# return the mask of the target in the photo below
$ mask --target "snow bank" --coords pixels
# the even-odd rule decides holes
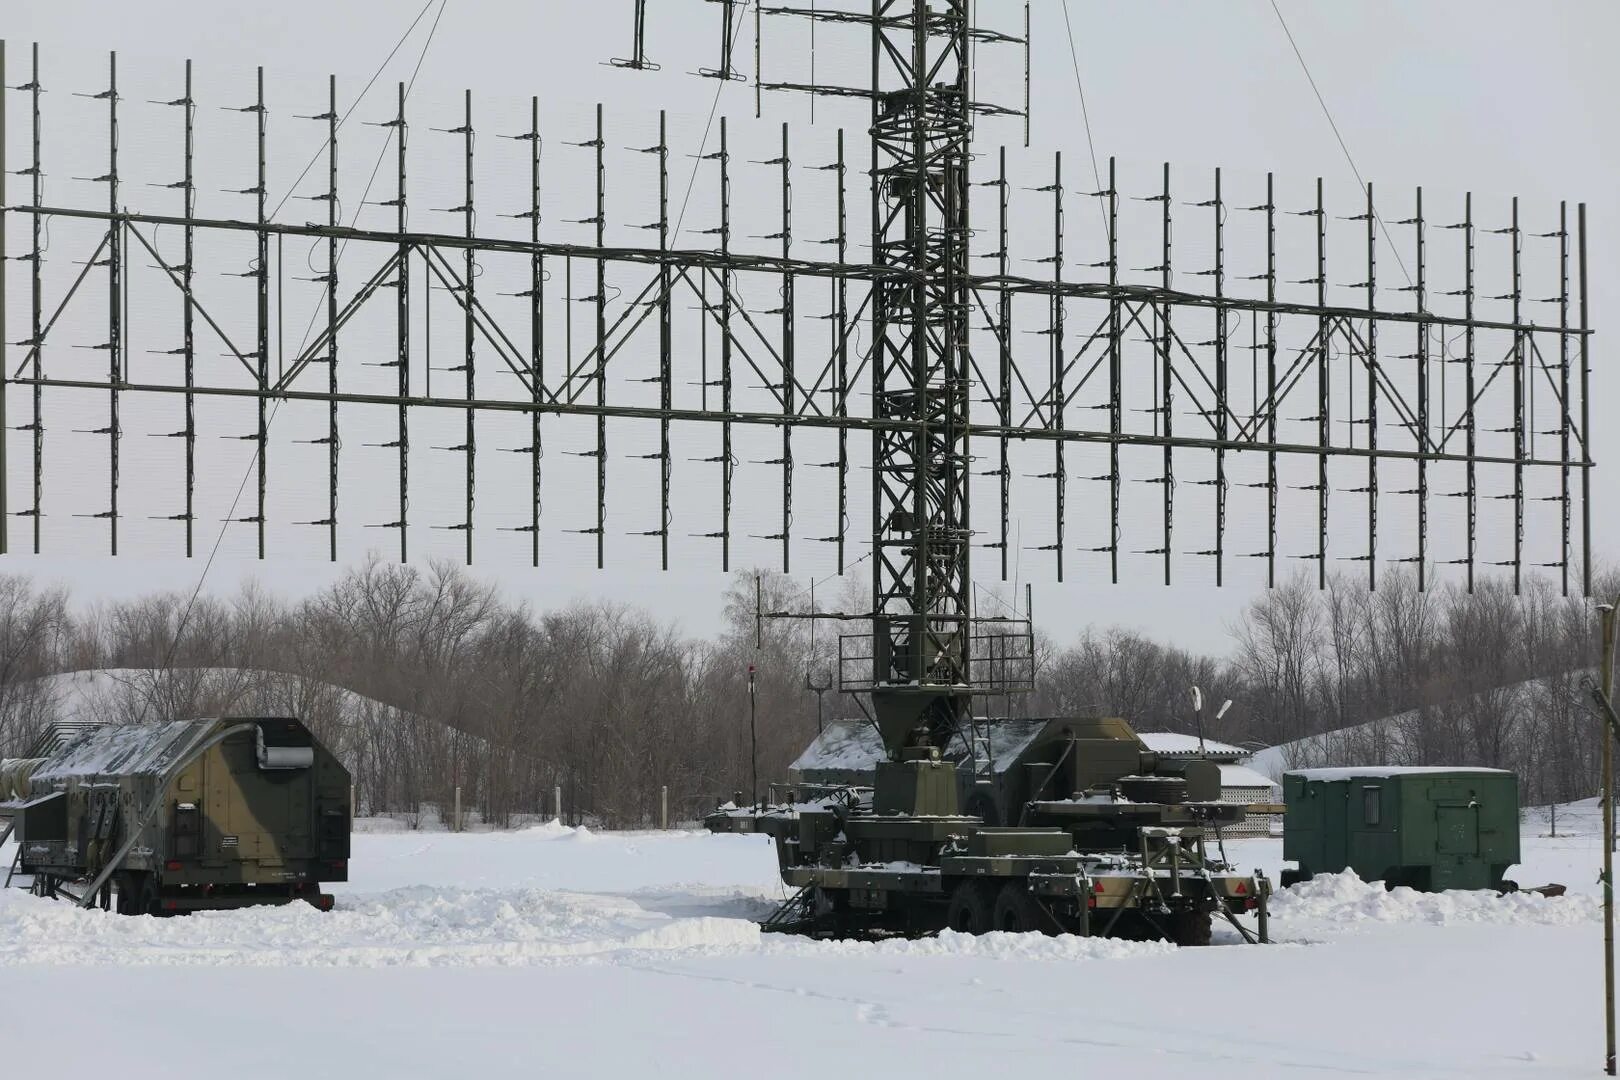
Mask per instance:
[[[1275,893],[1269,907],[1274,924],[1282,933],[1299,924],[1421,923],[1439,926],[1455,924],[1520,924],[1554,926],[1571,926],[1601,920],[1601,909],[1595,896],[1571,895],[1553,898],[1527,893],[1500,895],[1490,891],[1453,891],[1425,894],[1403,886],[1387,891],[1381,882],[1365,883],[1350,869],[1338,874],[1324,874]]]
[[[1459,774],[1470,775],[1509,775],[1508,770],[1481,767],[1421,766],[1396,766],[1382,765],[1311,768],[1290,770],[1284,775],[1301,777],[1306,780],[1331,781],[1354,779],[1385,779],[1409,776],[1443,776]]]
[[[530,966],[673,953],[710,956],[746,952],[782,957],[948,957],[1020,962],[1070,962],[1159,955],[1175,950],[1168,944],[996,933],[979,937],[948,932],[931,939],[872,942],[820,942],[761,934],[758,923],[774,905],[740,890],[647,891],[621,896],[538,890],[463,889],[420,886],[344,900],[335,911],[323,914],[304,904],[230,912],[203,912],[180,918],[122,917],[31,897],[17,890],[0,893],[0,965],[336,967],[439,967]]]
[[[324,967],[528,965],[615,953],[699,949],[709,953],[759,945],[758,925],[746,917],[680,916],[633,898],[533,890],[474,890],[421,886],[348,901],[329,914],[303,904],[229,912],[202,912],[183,918],[120,917],[35,898],[15,890],[0,894],[0,965],[42,964]],[[689,906],[700,911],[706,901],[698,899]]]

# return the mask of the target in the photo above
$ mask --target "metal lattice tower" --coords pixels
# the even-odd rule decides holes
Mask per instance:
[[[876,265],[904,272],[878,282],[874,299],[873,394],[877,415],[909,421],[912,427],[882,430],[873,438],[873,589],[874,703],[879,725],[891,741],[908,729],[922,725],[939,736],[956,729],[967,710],[970,528],[968,486],[968,151],[971,131],[969,14],[967,0],[884,0],[874,5],[872,50],[873,240]]]

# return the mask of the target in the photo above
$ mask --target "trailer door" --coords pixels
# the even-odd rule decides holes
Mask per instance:
[[[1477,807],[1471,804],[1443,804],[1436,807],[1437,829],[1437,850],[1441,855],[1476,858],[1479,853],[1478,824]]]

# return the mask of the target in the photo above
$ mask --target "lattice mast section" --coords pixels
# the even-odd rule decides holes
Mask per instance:
[[[878,279],[874,300],[873,397],[878,418],[906,420],[905,427],[882,427],[873,435],[873,558],[874,709],[890,744],[908,730],[921,729],[938,745],[968,716],[970,518],[968,492],[968,187],[971,51],[968,0],[874,0],[872,62],[873,246],[877,265],[905,272]]]

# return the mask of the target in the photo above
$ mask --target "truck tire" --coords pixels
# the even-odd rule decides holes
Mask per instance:
[[[116,912],[120,915],[137,915],[142,913],[140,906],[141,894],[141,874],[125,871],[115,875],[114,879],[116,895]]]
[[[1052,937],[1060,932],[1060,926],[1028,888],[1024,879],[1015,879],[1005,883],[998,892],[992,914],[992,926],[995,931],[1022,933],[1042,933]]]
[[[134,914],[149,915],[161,918],[165,913],[162,909],[160,887],[155,873],[143,873],[138,875],[140,882]]]
[[[992,930],[995,899],[994,885],[988,882],[968,880],[960,882],[952,892],[947,908],[946,923],[948,930],[978,935]]]

